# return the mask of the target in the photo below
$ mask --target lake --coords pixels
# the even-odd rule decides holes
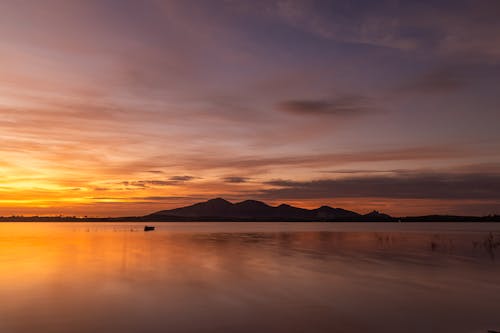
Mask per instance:
[[[177,332],[453,332],[474,333],[500,329],[500,224],[464,223],[457,224],[337,223],[153,223],[155,231],[143,232],[144,223],[1,223],[0,228],[0,333]]]

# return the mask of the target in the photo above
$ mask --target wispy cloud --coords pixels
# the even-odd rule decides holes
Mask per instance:
[[[229,183],[234,183],[236,184],[241,183],[245,183],[249,181],[251,179],[247,177],[235,176],[229,176],[223,178],[223,181]]]
[[[460,68],[446,67],[441,68],[436,68],[428,72],[419,75],[414,79],[401,85],[399,89],[400,91],[422,93],[432,93],[436,94],[443,93],[449,93],[457,91],[465,87],[468,82],[467,82],[465,74]]]
[[[247,170],[263,167],[267,168],[272,167],[318,167],[342,165],[351,163],[374,162],[380,162],[438,160],[444,159],[463,158],[475,154],[464,147],[460,148],[447,146],[430,146],[426,147],[410,147],[402,149],[374,150],[369,151],[347,152],[316,154],[288,155],[277,157],[239,156],[235,158],[228,156],[216,158],[198,157],[200,156],[189,158],[187,155],[183,164],[186,167],[196,169],[210,169],[229,168],[233,169],[244,168]]]
[[[330,115],[351,116],[366,112],[374,109],[373,102],[368,97],[353,95],[345,95],[347,96],[342,96],[331,99],[317,100],[289,100],[281,102],[277,105],[277,108],[282,111],[294,114],[303,115],[309,115],[313,116],[318,115]]]
[[[172,176],[168,179],[171,181],[178,182],[183,182],[190,181],[196,178],[193,176],[185,175],[181,175],[183,176]]]
[[[391,169],[385,170],[363,169],[338,169],[336,170],[323,170],[319,172],[321,173],[336,174],[361,174],[382,173],[399,173],[397,174],[404,173],[408,173],[415,172],[414,170],[404,169]]]
[[[269,2],[267,12],[298,28],[324,38],[342,42],[391,48],[405,51],[416,50],[429,52],[446,57],[462,58],[469,57],[469,61],[500,60],[499,37],[499,24],[497,19],[500,9],[497,0],[487,0],[478,5],[476,1],[464,0],[454,1],[452,6],[447,2],[437,3],[433,2],[407,1],[403,3],[386,1],[376,5],[366,1],[356,1],[351,3],[295,0]]]
[[[119,183],[125,186],[140,187],[159,186],[157,187],[168,186],[176,186],[181,185],[196,178],[192,176],[173,176],[166,180],[147,180],[125,181]]]

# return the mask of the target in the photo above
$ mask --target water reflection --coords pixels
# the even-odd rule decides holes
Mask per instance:
[[[388,231],[374,227],[371,231],[349,230],[334,231],[327,225],[301,228],[299,224],[292,227],[261,224],[253,230],[227,224],[205,224],[198,230],[192,225],[160,225],[155,232],[141,232],[143,226],[129,224],[0,224],[0,333],[111,332],[361,332],[484,332],[488,329],[500,328],[498,305],[500,301],[500,263],[496,258],[500,236],[498,231],[455,231],[437,230]]]

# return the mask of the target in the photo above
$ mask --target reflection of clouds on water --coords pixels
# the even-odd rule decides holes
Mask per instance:
[[[494,259],[496,250],[500,245],[500,233],[413,233],[391,232],[341,232],[322,231],[318,232],[240,233],[223,233],[195,234],[191,235],[191,239],[196,242],[203,242],[226,243],[235,246],[254,243],[258,246],[266,246],[270,248],[276,248],[287,255],[302,254],[324,259],[337,256],[353,256],[357,255],[382,257],[386,260],[393,258],[400,260],[405,257],[411,258],[421,257],[424,261],[436,256],[449,260],[458,259],[462,257],[479,259],[487,257]]]
[[[34,331],[45,333],[87,332],[91,331],[128,333],[173,331],[178,332],[307,332],[313,327],[315,332],[340,332],[351,333],[370,330],[392,333],[401,332],[453,331],[462,332],[485,331],[489,327],[500,326],[496,305],[500,303],[500,261],[491,259],[484,245],[488,238],[494,245],[500,238],[500,232],[462,232],[441,230],[429,232],[383,230],[374,225],[370,231],[353,230],[334,231],[331,224],[159,224],[154,232],[144,233],[140,224],[0,224],[0,320],[2,332],[30,333]],[[424,325],[433,322],[432,330]]]

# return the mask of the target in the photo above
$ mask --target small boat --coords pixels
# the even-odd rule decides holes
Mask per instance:
[[[153,226],[147,226],[147,224],[144,228],[144,231],[154,231],[155,229],[155,227]]]

